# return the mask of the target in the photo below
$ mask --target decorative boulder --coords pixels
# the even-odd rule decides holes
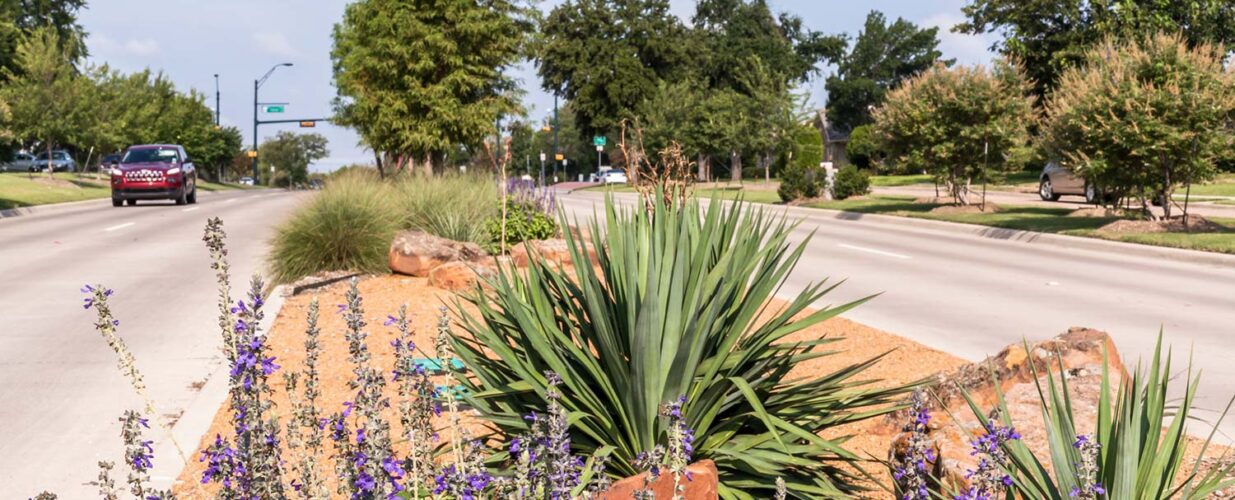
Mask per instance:
[[[1105,356],[1113,391],[1127,375],[1117,350],[1108,334],[1095,330],[1075,327],[1056,338],[1028,345],[1013,344],[981,362],[963,366],[950,373],[938,374],[928,388],[943,404],[931,397],[931,421],[926,432],[931,446],[937,450],[938,461],[930,465],[947,483],[962,487],[967,486],[966,473],[977,467],[978,457],[971,454],[971,441],[985,432],[962,395],[960,388],[964,389],[983,410],[990,411],[998,405],[994,382],[998,381],[1008,409],[1008,414],[1023,443],[1039,457],[1049,457],[1049,447],[1034,373],[1039,375],[1037,382],[1046,390],[1048,368],[1054,375],[1057,384],[1060,379],[1059,361],[1069,388],[1073,413],[1078,434],[1092,433],[1096,418]],[[895,435],[889,454],[890,461],[903,456],[910,434],[906,431]],[[913,418],[906,410],[890,415],[888,423],[900,430]]]
[[[572,265],[569,244],[563,239],[551,239],[549,240],[534,240],[515,245],[510,248],[510,256],[513,263],[518,267],[526,267],[534,255],[538,255],[551,264],[564,265]],[[596,250],[589,245],[585,244],[589,258],[595,266],[597,262]]]
[[[444,290],[457,291],[473,288],[484,279],[493,277],[496,271],[493,265],[481,262],[469,262],[455,261],[440,265],[431,270],[428,277],[430,285]]]
[[[439,237],[418,231],[405,231],[397,234],[392,243],[389,253],[389,267],[393,272],[420,277],[427,277],[434,268],[450,262],[475,262],[483,259],[488,254],[476,244],[459,242]]]
[[[718,472],[714,462],[710,460],[702,460],[686,467],[691,476],[689,480],[682,476],[680,483],[684,488],[683,497],[687,500],[711,500],[718,499]],[[648,473],[644,473],[614,482],[608,490],[598,495],[596,500],[624,500],[635,498],[635,492],[643,489]],[[674,476],[666,471],[647,488],[654,493],[654,498],[661,499],[669,499],[674,498]]]

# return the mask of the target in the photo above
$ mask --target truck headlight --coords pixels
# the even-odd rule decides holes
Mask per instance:
[[[173,175],[178,174],[182,171],[179,167],[175,167],[170,169],[166,171],[166,175]]]
[[[111,170],[110,168],[110,175],[115,176],[120,176],[122,175],[122,171],[120,169],[116,168],[112,168]]]

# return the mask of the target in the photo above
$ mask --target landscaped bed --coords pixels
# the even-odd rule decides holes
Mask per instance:
[[[834,355],[802,363],[791,372],[792,377],[815,376],[891,351],[886,357],[864,373],[864,379],[878,379],[883,387],[905,384],[937,372],[950,370],[964,364],[964,360],[901,337],[842,318],[834,318],[790,336],[786,343],[829,336],[845,339],[827,347]],[[296,369],[303,363],[306,316],[310,301],[315,299],[320,303],[321,355],[318,365],[321,372],[321,407],[333,412],[355,395],[347,385],[353,376],[348,358],[348,345],[340,333],[345,329],[343,317],[337,313],[338,305],[346,303],[345,294],[349,285],[345,281],[288,298],[268,336],[269,352],[280,366]],[[369,345],[375,365],[389,367],[394,364],[394,352],[389,343],[397,334],[393,326],[383,326],[388,314],[394,314],[401,305],[407,305],[417,346],[435,357],[434,343],[441,306],[453,301],[454,293],[432,288],[427,279],[395,275],[377,275],[359,281],[368,321]],[[892,434],[879,418],[838,428],[825,434],[829,438],[850,435],[847,448],[862,457],[886,458]],[[176,494],[189,498],[200,494],[202,474],[207,464],[193,458],[180,475],[174,487]],[[226,404],[219,409],[209,430],[197,444],[199,450],[210,445],[217,434],[228,435],[233,425],[231,413]],[[272,376],[274,414],[284,425],[290,418],[291,407],[282,378]],[[864,466],[884,484],[888,482],[887,470],[875,461]],[[481,420],[468,415],[468,424],[476,435],[482,433]],[[392,384],[386,386],[386,395],[397,401],[397,388]],[[319,457],[325,471],[333,470],[329,457]],[[283,455],[284,460],[293,464],[298,457]],[[436,426],[445,427],[443,416]],[[441,385],[447,383],[444,377],[439,377]],[[213,492],[217,484],[205,490]],[[396,423],[395,433],[401,432]]]

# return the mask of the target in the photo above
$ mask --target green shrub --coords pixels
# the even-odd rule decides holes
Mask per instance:
[[[401,228],[419,230],[445,238],[485,245],[489,240],[485,223],[497,213],[500,206],[497,194],[497,184],[493,177],[481,174],[447,174],[433,176],[414,175],[397,177],[391,180],[399,202],[398,213],[400,217],[399,224]]]
[[[851,163],[860,168],[868,169],[877,164],[881,153],[879,140],[875,133],[873,125],[861,125],[853,129],[846,144],[846,156]]]
[[[686,398],[682,412],[694,434],[694,459],[713,459],[720,471],[722,498],[772,498],[776,477],[783,477],[793,498],[839,497],[860,488],[856,468],[861,458],[843,448],[844,439],[819,437],[829,428],[884,414],[902,388],[872,389],[862,372],[882,356],[817,377],[789,377],[795,365],[830,354],[816,349],[838,341],[832,338],[787,342],[786,337],[853,308],[858,302],[806,312],[833,288],[811,285],[797,298],[771,310],[764,308],[794,268],[807,242],[788,243],[794,226],[740,204],[711,203],[705,210],[693,199],[674,209],[657,201],[651,209],[619,208],[609,199],[603,216],[587,225],[588,249],[570,230],[564,234],[574,262],[584,262],[594,250],[599,265],[565,268],[535,259],[525,272],[506,268],[492,281],[492,291],[475,291],[453,306],[466,333],[450,337],[455,352],[471,372],[456,379],[467,388],[465,400],[507,437],[528,431],[525,415],[545,407],[548,370],[560,375],[559,402],[570,413],[573,452],[585,456],[611,452],[608,473],[619,477],[637,473],[631,461],[667,439],[669,420],[658,413],[662,404]]]
[[[819,131],[811,126],[804,125],[797,128],[794,132],[794,142],[792,155],[784,169],[781,176],[781,184],[777,191],[782,201],[787,202],[802,198],[816,198],[822,190],[827,188],[825,179],[820,168],[823,156],[822,138]]]
[[[392,216],[394,194],[388,185],[356,177],[343,177],[334,180],[299,209],[277,229],[269,257],[272,276],[276,282],[289,282],[314,273],[333,270],[378,271],[385,270],[387,263],[387,252],[393,236],[399,227],[396,218]]]
[[[868,175],[853,165],[848,165],[838,170],[835,175],[831,189],[832,195],[834,199],[841,200],[856,196],[868,195],[870,191],[870,180]]]
[[[557,225],[553,218],[529,203],[512,200],[507,200],[505,249],[509,249],[516,245],[529,240],[542,240],[552,238],[557,234]],[[489,238],[486,249],[491,253],[499,253],[503,250],[501,216],[500,212],[496,217],[489,219],[486,223],[486,227]]]
[[[1184,374],[1171,371],[1169,350],[1164,361],[1162,354],[1162,339],[1160,334],[1148,370],[1140,365],[1112,391],[1109,371],[1104,366],[1095,423],[1085,427],[1095,429],[1094,433],[1083,437],[1078,433],[1067,377],[1056,376],[1064,368],[1057,354],[1058,369],[1047,369],[1046,388],[1037,383],[1050,454],[1049,466],[1036,456],[1019,440],[1008,441],[1001,446],[1009,458],[1009,471],[1017,498],[1064,500],[1074,497],[1073,488],[1085,489],[1086,483],[1099,484],[1107,492],[1099,498],[1147,500],[1163,498],[1202,499],[1235,483],[1230,477],[1232,465],[1220,465],[1202,471],[1204,454],[1231,405],[1212,424],[1214,428],[1190,466],[1185,465],[1185,456],[1189,454],[1188,422],[1199,417],[1192,415],[1199,374],[1194,376],[1190,365]],[[1081,466],[1085,449],[1080,445],[1090,440],[1098,443],[1090,459],[1097,467],[1096,473],[1087,481]],[[999,403],[1002,426],[1012,426],[1005,403],[1000,393]],[[985,413],[965,394],[971,408],[983,425],[989,424]],[[1184,383],[1182,390],[1171,389],[1170,381],[1177,376]],[[1035,370],[1035,381],[1041,379]]]

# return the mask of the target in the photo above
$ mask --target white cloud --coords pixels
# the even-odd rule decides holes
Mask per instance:
[[[95,35],[87,39],[92,52],[102,55],[147,57],[156,54],[160,51],[160,45],[156,40],[148,38],[140,39],[129,39],[122,42],[104,35]]]
[[[297,56],[298,52],[285,36],[281,33],[254,33],[253,38],[259,49],[269,54],[288,57]]]
[[[950,13],[943,13],[926,18],[920,24],[927,27],[938,27],[939,46],[944,58],[955,58],[959,64],[969,65],[976,64],[988,64],[994,56],[988,49],[992,41],[989,35],[972,35],[952,32],[952,28],[965,20],[958,14]]]

